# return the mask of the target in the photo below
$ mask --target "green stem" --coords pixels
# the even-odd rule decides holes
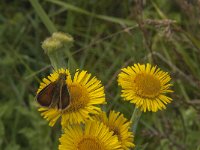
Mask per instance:
[[[60,68],[66,68],[66,64],[63,53],[63,52],[62,48],[61,50],[56,51],[49,54],[48,55],[51,62],[52,66],[55,70],[58,70]]]
[[[141,116],[142,112],[140,109],[135,107],[135,108],[130,121],[132,122],[132,130],[135,135],[137,127],[137,126]]]

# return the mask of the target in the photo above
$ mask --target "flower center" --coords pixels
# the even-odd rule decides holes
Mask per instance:
[[[89,100],[89,95],[87,91],[87,89],[82,86],[78,84],[72,83],[74,84],[72,84],[68,87],[69,89],[70,96],[71,100],[70,98],[71,102],[69,108],[66,109],[67,112],[73,112],[85,107]]]
[[[143,74],[139,74],[135,77],[134,84],[135,91],[138,96],[145,98],[154,98],[159,95],[161,87],[160,81],[156,78],[153,76],[148,74],[142,73]]]
[[[104,150],[104,149],[101,143],[98,141],[92,138],[85,138],[81,140],[78,144],[78,145],[77,149],[80,150]]]

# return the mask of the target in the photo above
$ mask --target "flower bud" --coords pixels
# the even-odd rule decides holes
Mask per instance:
[[[45,53],[49,53],[48,54],[57,50],[63,47],[63,45],[61,41],[55,38],[51,37],[50,37],[45,40],[44,41],[42,44],[42,48],[44,49]]]
[[[56,32],[52,34],[52,38],[56,39],[63,43],[64,44],[66,44],[70,42],[73,42],[73,37],[71,35],[61,32]]]

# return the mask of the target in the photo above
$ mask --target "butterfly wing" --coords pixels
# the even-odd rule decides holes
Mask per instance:
[[[58,109],[62,109],[62,110],[68,107],[70,103],[70,96],[68,88],[66,84],[63,84],[63,85],[60,90],[60,99],[58,105]]]
[[[36,99],[39,104],[44,107],[50,107],[50,106],[52,103],[54,95],[54,92],[56,87],[56,83],[54,82],[51,83],[43,89],[38,93]]]

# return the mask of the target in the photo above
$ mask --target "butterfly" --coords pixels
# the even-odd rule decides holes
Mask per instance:
[[[67,85],[66,82],[67,75],[63,73],[59,73],[58,79],[56,81],[52,82],[39,92],[36,96],[36,100],[40,105],[44,107],[55,108],[60,109],[58,110],[63,110],[69,107],[70,103],[70,93]]]

